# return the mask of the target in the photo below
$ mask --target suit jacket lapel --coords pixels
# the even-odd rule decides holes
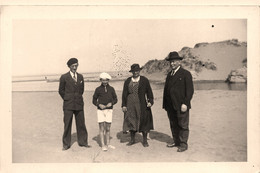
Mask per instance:
[[[74,87],[78,87],[77,86],[79,79],[78,80],[79,75],[77,73],[77,81],[75,85],[75,82],[70,73],[71,72],[68,72],[68,77],[70,82],[70,84],[71,82]]]
[[[75,85],[73,85],[77,88],[79,87],[78,83],[79,85],[79,75],[76,71],[77,75],[76,81],[77,79],[76,84],[75,83],[74,79],[72,79]]]
[[[180,69],[173,75],[171,83],[174,84],[177,80],[178,78],[179,80],[179,76],[183,73],[182,68],[178,68]]]
[[[77,75],[76,81],[77,79],[76,83],[78,84],[79,80],[79,76],[77,72],[76,71]],[[74,82],[74,79],[73,80]]]

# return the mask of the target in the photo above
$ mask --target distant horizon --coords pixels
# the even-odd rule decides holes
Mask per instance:
[[[39,74],[41,73],[37,74],[28,74],[16,75],[12,75],[12,77],[28,77],[33,76],[31,77],[36,76],[52,76],[61,75],[65,73],[69,72],[69,67],[68,70],[63,72],[55,73],[45,73]],[[130,70],[130,66],[129,65],[129,70],[110,70],[104,71],[106,70],[101,71],[103,70],[97,71],[81,71],[79,66],[79,68],[78,68],[77,72],[83,74],[89,73],[90,74],[94,73],[109,72],[128,72]],[[210,43],[208,44],[215,43],[219,43],[231,40],[238,40],[238,42],[245,43],[247,43],[247,41],[243,41],[239,40],[236,38],[231,38],[233,39],[228,39],[220,41],[212,42],[201,42],[197,43],[192,47],[188,47],[190,48],[194,48],[196,44],[205,43]],[[151,59],[146,62],[142,65],[141,63],[140,65],[141,67],[145,65],[148,61],[153,60],[163,60],[164,58],[160,59]],[[184,46],[181,48],[187,47],[189,46]],[[181,51],[180,49],[178,52]]]
[[[12,75],[12,77],[26,77],[41,76],[55,76],[64,74],[70,71],[69,70],[69,69],[63,73],[59,73],[53,74],[55,73],[51,73],[47,74],[49,73],[43,74],[36,74],[20,75]],[[108,72],[106,73],[113,72],[130,72],[126,70],[127,71],[100,71],[86,72],[82,72],[78,70],[77,71],[78,73],[83,74],[91,74],[95,73]]]

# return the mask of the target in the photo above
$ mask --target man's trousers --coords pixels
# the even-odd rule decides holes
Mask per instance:
[[[176,145],[180,145],[181,148],[188,148],[188,144],[187,144],[189,133],[189,109],[185,112],[177,111],[172,108],[168,110],[167,109],[168,119],[169,117],[170,126],[172,134],[173,139]]]
[[[82,146],[84,145],[88,145],[88,135],[87,130],[85,124],[84,111],[82,110],[64,110],[64,120],[63,118],[64,124],[63,143],[63,147],[65,148],[69,148],[71,144],[71,129],[72,125],[73,113],[75,116],[76,123],[77,137],[78,141],[78,145]]]

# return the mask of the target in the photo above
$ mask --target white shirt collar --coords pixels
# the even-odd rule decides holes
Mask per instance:
[[[171,75],[173,75],[179,70],[180,66],[179,66],[175,69],[177,70],[172,70]]]
[[[73,79],[74,73],[70,71],[70,74]],[[75,76],[77,80],[77,73],[75,71]]]
[[[140,77],[139,75],[136,79],[132,77],[133,78],[131,78],[133,82],[139,82],[140,78]]]
[[[179,65],[175,71],[175,73],[179,70],[180,66]]]

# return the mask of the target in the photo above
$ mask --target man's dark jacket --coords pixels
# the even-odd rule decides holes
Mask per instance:
[[[63,110],[83,110],[84,103],[83,101],[84,85],[84,79],[82,75],[78,73],[77,74],[77,81],[76,83],[70,74],[70,72],[69,72],[65,74],[64,74],[60,77],[59,92],[60,95],[64,101],[63,104]]]
[[[168,73],[165,84],[163,98],[163,108],[168,111],[170,107],[174,108],[175,110],[180,111],[182,106],[180,105],[185,104],[189,110],[191,108],[191,104],[190,102],[192,98],[194,91],[193,85],[192,76],[190,72],[180,67],[178,71],[172,76],[171,77],[171,72]]]

